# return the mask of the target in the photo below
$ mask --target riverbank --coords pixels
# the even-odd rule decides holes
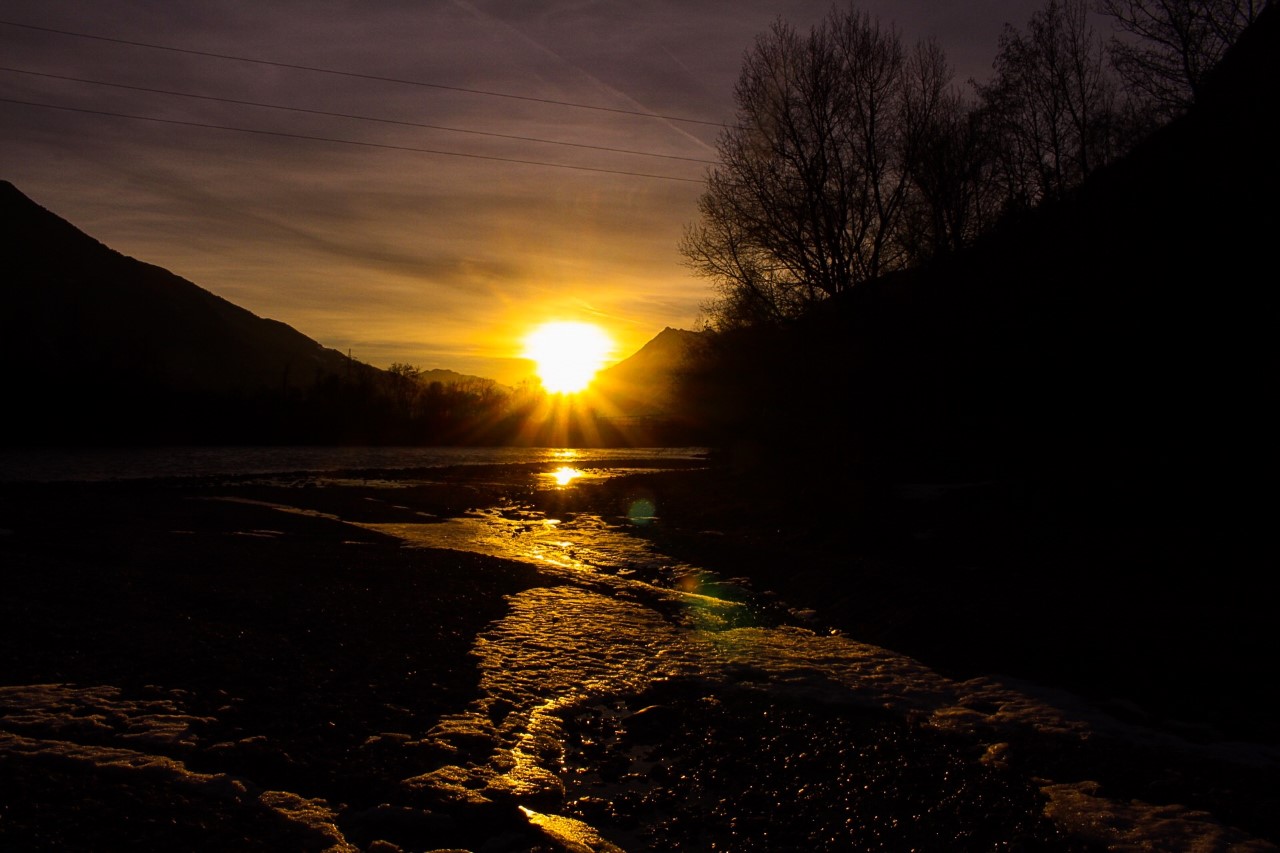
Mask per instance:
[[[1169,802],[1162,820],[1182,832],[1208,832],[1186,809],[1204,809],[1233,830],[1212,829],[1222,843],[1275,836],[1274,768],[1218,763],[1214,751],[1168,755],[1101,736],[1075,752],[1031,740],[987,756],[993,744],[921,715],[821,703],[774,691],[763,664],[732,663],[712,681],[687,667],[604,703],[565,710],[558,781],[535,772],[518,787],[508,761],[534,736],[533,716],[491,682],[508,670],[535,682],[602,665],[590,636],[636,623],[636,662],[682,649],[687,631],[657,590],[566,581],[565,571],[460,551],[412,547],[367,525],[442,526],[470,510],[503,506],[516,519],[608,519],[691,563],[746,577],[762,602],[785,599],[805,624],[857,631],[870,611],[905,637],[929,613],[920,578],[890,569],[893,541],[872,547],[849,519],[852,504],[810,492],[795,497],[714,471],[648,471],[554,487],[545,465],[469,468],[395,480],[364,471],[347,476],[0,486],[0,554],[6,581],[0,605],[0,846],[34,850],[163,849],[423,850],[457,848],[485,851],[612,849],[591,827],[604,827],[629,849],[778,849],[777,844],[841,848],[854,818],[866,847],[1016,843],[1024,849],[1093,850],[1106,843],[1048,811],[1091,798],[1091,783],[1122,801]],[[564,601],[597,615],[581,624],[538,603]],[[969,716],[1001,716],[999,701],[964,699]],[[984,665],[962,636],[954,646],[972,668]],[[981,588],[970,581],[951,602],[979,599]],[[931,817],[921,823],[906,816],[924,802]],[[876,798],[850,797],[864,783],[877,790]],[[893,667],[920,667],[889,654]],[[1046,793],[1044,775],[1063,783]]]
[[[614,480],[603,485],[605,504],[620,508],[634,495],[655,497],[661,522],[637,531],[652,538],[664,551],[730,576],[747,575],[755,587],[815,613],[818,621],[856,639],[904,652],[955,677],[1000,673],[1082,693],[1126,718],[1204,741],[1239,739],[1280,744],[1280,668],[1274,654],[1273,601],[1258,584],[1275,546],[1256,523],[1223,524],[1219,519],[1164,518],[1134,510],[1089,515],[1039,507],[1025,489],[1009,483],[867,485],[785,470],[671,471]]]
[[[6,724],[0,845],[9,849],[327,849],[324,809],[262,802],[261,792],[293,792],[306,799],[318,797],[358,814],[390,799],[397,781],[422,771],[425,746],[405,744],[475,696],[476,671],[468,654],[477,632],[504,612],[503,596],[545,581],[533,567],[459,553],[407,554],[396,541],[325,516],[287,513],[246,501],[269,496],[270,490],[157,483],[35,486],[3,489],[5,587],[0,622],[0,682],[7,685],[67,685],[111,688],[103,700],[61,695],[0,697]],[[371,489],[313,489],[310,510],[351,518],[413,515],[414,511],[393,509]],[[437,512],[469,504],[476,493],[467,487],[443,487],[422,498]],[[145,734],[166,718],[179,723],[172,738]],[[441,839],[474,837],[467,826],[439,828]],[[211,773],[228,789],[218,797],[201,794]],[[133,773],[124,765],[159,760],[163,768]],[[65,741],[82,747],[74,756],[48,745]],[[228,780],[245,780],[244,792]]]

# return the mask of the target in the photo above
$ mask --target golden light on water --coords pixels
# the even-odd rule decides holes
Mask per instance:
[[[580,469],[563,466],[549,473],[558,486],[565,486],[584,474]]]
[[[614,352],[614,342],[604,330],[593,324],[577,322],[554,322],[541,325],[525,338],[523,356],[536,362],[536,372],[544,388],[551,393],[574,393],[584,390]]]

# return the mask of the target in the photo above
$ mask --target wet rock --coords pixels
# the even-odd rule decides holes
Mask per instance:
[[[271,779],[290,772],[295,765],[294,759],[279,746],[264,736],[257,735],[230,742],[221,742],[210,746],[207,751],[212,756],[216,758],[221,765],[238,774],[260,781]]]
[[[491,725],[474,715],[468,715],[463,717],[442,721],[428,732],[427,741],[450,752],[473,758],[480,758],[493,752],[497,747],[496,735]]]
[[[524,835],[524,847],[498,846],[495,850],[531,850],[528,840],[529,827],[513,798],[500,795],[496,798],[492,795],[499,791],[499,787],[489,787],[494,781],[492,770],[449,766],[401,782],[408,799],[416,803],[419,811],[432,814],[431,821],[438,821],[438,831],[430,841],[436,843],[471,843],[475,839],[490,839],[482,849],[488,849],[494,839]],[[421,849],[415,844],[412,849]]]
[[[629,741],[636,743],[656,743],[678,726],[680,722],[678,712],[669,705],[655,704],[640,709],[622,720],[623,736]]]
[[[564,783],[556,775],[541,767],[524,764],[506,774],[495,778],[486,786],[485,793],[494,800],[506,800],[524,806],[546,809],[557,808],[564,803],[565,793]]]
[[[756,666],[749,664],[732,663],[724,666],[724,674],[731,682],[768,682],[772,678],[768,672]]]
[[[403,745],[412,740],[411,736],[405,733],[393,732],[382,732],[368,737],[362,745],[365,747],[377,746],[386,744]]]
[[[482,792],[491,779],[493,773],[453,765],[449,765],[424,774],[403,780],[401,784],[428,807],[437,806],[448,808],[462,806],[478,807],[492,804],[492,800]]]

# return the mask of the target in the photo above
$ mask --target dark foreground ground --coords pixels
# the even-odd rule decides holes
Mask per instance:
[[[506,500],[554,511],[617,513],[640,497],[654,501],[660,521],[638,530],[672,553],[815,611],[817,623],[910,654],[951,675],[1003,672],[1084,692],[1119,714],[1197,741],[1276,740],[1273,649],[1259,596],[1221,584],[1211,564],[1196,583],[1158,573],[1213,558],[1205,543],[1176,554],[1104,553],[1108,538],[1082,536],[1054,549],[1014,532],[1000,548],[977,530],[1009,519],[1003,510],[952,509],[911,498],[875,536],[868,533],[865,496],[797,494],[726,472],[655,472],[553,493],[472,473],[445,484],[386,489],[370,483],[318,488],[198,483],[0,486],[0,850],[598,850],[537,829],[510,799],[427,796],[403,781],[458,762],[458,747],[423,735],[476,696],[475,636],[506,611],[505,595],[556,582],[529,565],[455,552],[408,550],[389,538],[337,521],[417,521]],[[646,839],[650,849],[713,850],[847,849],[847,835],[821,835],[848,820],[866,829],[855,849],[1102,849],[1086,837],[1066,837],[1040,817],[1042,795],[1028,781],[1034,770],[975,760],[945,736],[908,731],[910,723],[859,711],[770,704],[751,691],[708,696],[676,686],[636,701],[663,709],[658,728],[587,714],[569,722],[571,770],[609,783],[610,799],[593,798],[585,780],[563,812]],[[1182,761],[1152,773],[1152,760],[1098,748],[1071,755],[1038,755],[1062,777],[1099,780],[1115,794],[1206,809],[1255,837],[1280,839],[1275,771],[1223,769]],[[618,764],[641,748],[659,757],[642,777]],[[287,514],[228,496],[303,506],[317,515]]]
[[[719,468],[713,471],[665,472],[609,482],[615,504],[630,492],[660,495],[664,523],[644,531],[669,552],[730,576],[749,575],[755,588],[775,590],[793,605],[816,610],[821,619],[854,637],[911,655],[953,676],[997,672],[1072,689],[1137,720],[1204,740],[1239,739],[1280,745],[1280,652],[1271,579],[1280,553],[1273,535],[1275,499],[1267,493],[1197,495],[1197,508],[1154,506],[1140,493],[1101,506],[1087,493],[1047,506],[1043,497],[1009,483],[861,485],[823,484],[802,472],[745,473]]]

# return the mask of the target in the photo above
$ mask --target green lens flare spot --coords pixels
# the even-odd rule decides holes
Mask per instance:
[[[632,502],[629,507],[627,514],[629,521],[634,524],[643,525],[648,524],[656,520],[655,510],[656,510],[655,504],[650,499],[639,499]]]

